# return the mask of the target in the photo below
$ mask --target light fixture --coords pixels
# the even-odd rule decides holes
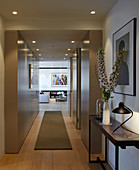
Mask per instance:
[[[13,15],[17,15],[17,11],[13,11],[12,13]]]
[[[18,50],[20,51],[29,51],[29,49],[27,48],[23,49]]]
[[[71,41],[71,43],[75,43],[75,41]]]
[[[89,51],[89,49],[87,48],[81,48],[81,51]]]
[[[96,12],[95,11],[91,11],[91,13],[93,16]]]
[[[64,60],[66,59],[65,57]]]
[[[41,56],[41,54],[38,55]]]
[[[28,54],[28,56],[33,56],[33,54]]]
[[[125,105],[123,104],[125,103],[121,102],[119,103],[119,107],[115,108],[112,112],[114,113],[121,114],[130,114],[131,112],[131,116],[122,123],[117,127],[114,129],[112,133],[113,133],[124,124],[133,116],[133,111],[130,109]]]
[[[41,59],[43,59],[42,57]]]
[[[65,54],[65,56],[68,56],[68,54]]]
[[[36,51],[39,51],[39,49],[36,49]]]
[[[77,57],[77,54],[75,53],[72,55],[75,57]]]
[[[91,42],[89,40],[85,40],[84,39],[83,44],[89,44]]]
[[[31,42],[34,44],[37,42],[34,40]]]
[[[24,41],[22,40],[18,40],[17,43],[20,44],[24,44]]]
[[[71,49],[68,49],[69,52]]]

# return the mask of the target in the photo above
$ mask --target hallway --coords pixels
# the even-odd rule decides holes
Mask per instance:
[[[10,0],[1,0],[0,3],[0,99],[0,170],[102,170],[101,164],[88,164],[88,151],[89,139],[91,139],[92,152],[97,154],[91,155],[91,160],[99,154],[104,155],[105,143],[104,137],[97,128],[91,127],[92,133],[89,134],[89,116],[97,114],[96,103],[97,99],[102,99],[102,94],[104,89],[110,91],[111,78],[114,61],[116,60],[119,49],[124,49],[126,53],[125,61],[129,69],[129,81],[111,89],[111,96],[109,108],[110,112],[110,117],[122,124],[126,119],[130,120],[124,124],[126,128],[138,134],[139,134],[139,61],[139,50],[138,46],[139,42],[139,0],[91,0],[70,1],[32,0],[28,1]],[[62,111],[65,122],[73,150],[34,150],[35,145],[42,119],[45,111],[58,110]],[[120,148],[118,154],[112,141],[108,140],[107,156],[111,169],[108,164],[106,170],[111,170],[117,168],[120,170],[139,170],[139,147],[130,146]],[[66,103],[52,103],[39,105],[38,100],[41,94],[48,91],[47,97],[52,98],[48,95],[53,93],[53,100],[56,96],[60,98],[59,91],[66,91],[68,95],[63,95],[63,100],[69,99],[71,103],[71,113],[67,108]],[[63,87],[56,89],[54,76],[59,73],[70,75],[67,79],[67,89],[62,89]],[[129,115],[111,113],[117,107],[121,101],[134,113],[131,120],[127,119]],[[43,88],[39,88],[39,71],[44,71],[53,70],[47,77],[42,76]],[[98,62],[99,55],[97,56],[98,49],[103,49],[105,54],[104,65]],[[105,79],[103,87],[99,81],[98,68]],[[119,155],[119,165],[115,164],[116,155]],[[40,68],[40,62],[48,63]],[[71,114],[73,119],[70,118],[67,112]],[[103,67],[106,71],[104,77]],[[67,65],[61,63],[67,61]],[[47,81],[50,86],[46,87]],[[114,78],[114,83],[118,80]],[[76,130],[76,127],[80,129],[82,130]],[[111,135],[115,135],[110,131]],[[58,63],[62,64],[58,66]],[[56,64],[50,62],[55,62]]]
[[[36,118],[26,139],[19,153],[20,154],[5,154],[1,160],[0,163],[0,170],[87,170],[89,169],[88,160],[88,154],[86,149],[80,137],[80,131],[75,129],[75,127],[72,122],[70,118],[66,112],[67,104],[65,103],[50,103],[48,104],[40,104],[40,111]],[[63,150],[65,151],[54,151],[42,150],[38,151],[34,150],[34,148],[36,140],[39,130],[43,115],[45,110],[61,110],[63,114],[69,136],[73,149],[73,150],[69,151]]]

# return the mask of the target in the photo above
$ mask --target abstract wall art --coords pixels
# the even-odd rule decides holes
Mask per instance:
[[[60,73],[62,74],[58,73],[52,73],[51,77],[52,77],[51,81],[51,85],[54,86],[67,86],[67,74]]]

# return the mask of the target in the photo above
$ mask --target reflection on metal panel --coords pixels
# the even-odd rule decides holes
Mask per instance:
[[[81,127],[81,120],[80,113],[81,101],[80,103],[81,99],[81,49],[79,48],[77,49],[76,50],[73,60],[73,121],[77,129],[80,129]]]

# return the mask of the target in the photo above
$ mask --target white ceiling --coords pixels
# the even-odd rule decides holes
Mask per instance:
[[[118,0],[23,0],[0,0],[0,15],[4,17],[5,20],[20,20],[24,21],[25,20],[34,20],[53,19],[69,19],[67,18],[74,19],[76,18],[81,19],[89,19],[87,18],[101,19],[105,16],[115,3]],[[13,16],[11,12],[14,10],[18,10],[18,14],[17,16]],[[90,14],[91,9],[96,11],[96,15],[92,16]]]
[[[31,48],[37,57],[41,60],[42,57],[44,61],[45,60],[64,60],[64,58],[68,58],[67,59],[72,55],[70,55],[74,50],[79,42],[84,38],[88,31],[78,30],[71,30],[67,31],[63,30],[54,31],[50,31],[46,30],[48,31],[20,31],[21,34],[25,40]],[[34,44],[32,44],[32,40],[34,40],[37,42]],[[73,45],[71,42],[73,39],[75,42]],[[41,49],[39,51],[35,50],[37,49]],[[68,48],[70,48],[70,51],[68,51]],[[41,54],[40,58],[39,55],[39,54]],[[68,56],[64,55],[67,54],[68,54]]]
[[[117,1],[118,0],[23,0],[0,0],[0,16],[4,17],[6,30],[20,30],[20,31],[24,38],[37,56],[41,53],[44,60],[51,60],[62,59],[64,58],[68,48],[74,49],[77,43],[82,40],[85,35],[90,28],[100,28],[100,22],[110,10]],[[90,12],[91,10],[95,10],[96,14],[91,16]],[[74,39],[77,42],[74,45],[69,42]],[[18,13],[18,15],[13,15],[12,13],[15,9]],[[32,40],[36,40],[36,44],[31,43]],[[36,53],[36,48],[40,49],[39,53]],[[64,31],[65,27],[67,29]],[[47,31],[44,29],[47,28]],[[61,29],[58,31],[56,30]],[[43,30],[45,31],[38,31]]]

